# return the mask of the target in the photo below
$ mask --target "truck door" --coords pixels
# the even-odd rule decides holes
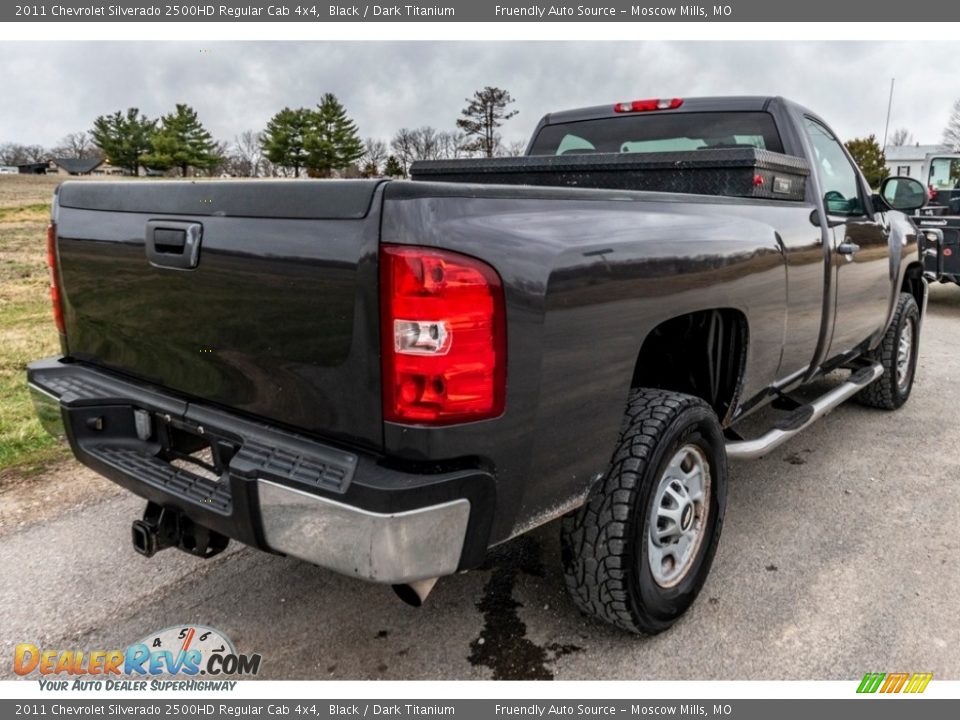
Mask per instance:
[[[835,291],[836,308],[833,332],[828,358],[850,351],[882,328],[887,318],[891,291],[888,233],[882,214],[868,214],[869,207],[859,173],[832,132],[818,121],[805,117],[804,125],[814,153],[815,168],[819,178],[830,227],[826,241],[832,249],[831,257]]]
[[[924,167],[926,172],[926,181],[930,195],[930,201],[927,207],[922,210],[921,214],[926,215],[941,216],[946,215],[955,216],[960,215],[960,155],[948,155],[931,157]]]

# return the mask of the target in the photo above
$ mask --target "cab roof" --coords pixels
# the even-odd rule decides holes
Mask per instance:
[[[714,112],[726,111],[737,112],[766,111],[771,102],[784,99],[772,96],[714,96],[705,97],[682,98],[682,104],[677,108],[652,111],[659,113]],[[543,117],[540,124],[556,124],[611,117],[619,117],[630,113],[619,113],[614,109],[619,100],[602,105],[578,108],[551,113]],[[632,98],[625,98],[621,100],[629,102]]]

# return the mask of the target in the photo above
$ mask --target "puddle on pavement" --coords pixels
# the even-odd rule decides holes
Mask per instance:
[[[482,569],[492,570],[477,607],[483,614],[484,626],[479,636],[471,642],[468,660],[474,666],[483,666],[491,669],[493,680],[551,680],[555,677],[548,665],[560,657],[581,650],[579,646],[555,643],[541,646],[528,639],[526,625],[519,617],[518,610],[523,604],[514,599],[513,592],[518,577],[521,573],[540,577],[544,575],[540,544],[533,538],[522,536],[491,552]]]

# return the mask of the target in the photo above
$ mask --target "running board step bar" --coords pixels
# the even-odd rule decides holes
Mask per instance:
[[[726,452],[729,459],[755,459],[764,455],[804,430],[810,425],[880,377],[884,373],[881,364],[875,363],[857,370],[843,383],[814,401],[799,407],[777,422],[771,430],[756,439],[732,441],[726,443]]]

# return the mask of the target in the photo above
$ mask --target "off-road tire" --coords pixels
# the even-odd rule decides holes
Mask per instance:
[[[920,314],[916,301],[911,294],[902,292],[899,297],[897,307],[893,318],[879,346],[866,357],[881,364],[884,371],[883,375],[858,393],[855,397],[858,402],[867,406],[890,410],[899,409],[907,400],[911,392],[915,376],[919,346]],[[897,366],[900,337],[907,322],[911,322],[913,336],[909,364],[909,376],[905,386],[898,382]]]
[[[666,630],[687,610],[697,596],[709,572],[721,532],[726,495],[726,456],[721,428],[713,409],[700,398],[664,390],[638,389],[631,393],[617,447],[605,475],[592,490],[586,504],[563,519],[561,534],[562,560],[566,587],[579,610],[630,632],[655,634]],[[706,533],[692,554],[686,575],[674,587],[661,587],[653,577],[648,556],[651,504],[667,465],[678,450],[691,444],[702,451],[710,470],[711,491],[704,505],[710,508],[701,531]]]

